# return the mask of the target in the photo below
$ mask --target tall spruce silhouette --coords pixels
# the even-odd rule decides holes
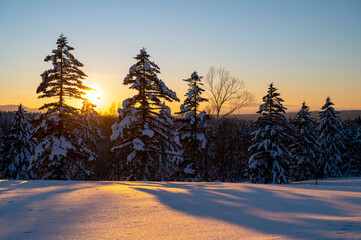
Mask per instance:
[[[172,177],[171,171],[176,171],[178,148],[175,140],[173,121],[170,116],[170,110],[164,101],[179,101],[175,92],[169,89],[161,79],[156,75],[160,73],[160,68],[153,62],[149,60],[149,56],[145,49],[141,49],[139,54],[135,57],[137,62],[129,68],[129,72],[122,83],[137,91],[136,95],[123,101],[122,109],[118,109],[119,115],[119,122],[112,126],[113,133],[111,139],[116,142],[116,146],[112,150],[126,156],[126,159],[119,159],[127,166],[124,174],[127,180],[166,180]]]
[[[292,150],[294,162],[294,176],[295,180],[306,180],[310,179],[317,178],[319,163],[320,153],[321,149],[317,141],[317,133],[316,129],[317,125],[314,119],[311,118],[308,106],[303,102],[301,108],[293,121],[294,130],[294,134],[295,140],[292,146]]]
[[[34,133],[34,137],[38,140],[38,144],[32,157],[30,167],[37,175],[38,178],[45,179],[86,179],[91,173],[86,167],[88,161],[94,160],[96,156],[73,132],[78,126],[79,122],[77,118],[78,113],[76,108],[68,105],[67,100],[72,99],[83,99],[86,90],[90,90],[90,88],[85,86],[82,82],[86,75],[80,68],[84,65],[79,61],[70,53],[74,48],[68,45],[67,38],[61,35],[57,42],[57,49],[53,50],[51,55],[47,56],[43,61],[52,63],[54,67],[41,73],[42,81],[37,89],[38,97],[53,99],[54,101],[49,103],[45,103],[40,109],[47,109],[47,113],[38,115],[36,118],[38,125]]]
[[[201,88],[202,84],[201,81],[203,77],[198,76],[197,72],[193,72],[190,78],[183,80],[188,83],[188,92],[185,94],[186,98],[180,108],[180,112],[178,112],[183,118],[181,119],[182,125],[177,131],[179,135],[181,143],[183,147],[183,160],[180,167],[181,170],[179,178],[183,180],[206,180],[207,176],[207,171],[205,151],[207,141],[205,136],[206,120],[207,116],[205,111],[200,111],[200,104],[209,100],[201,96],[205,90]]]
[[[342,152],[345,147],[343,143],[343,135],[342,124],[338,116],[339,112],[338,112],[332,107],[334,104],[328,96],[320,114],[319,115],[320,118],[318,127],[319,135],[318,141],[320,145],[322,150],[321,155],[321,166],[323,177],[335,177],[342,176]]]
[[[286,109],[282,104],[283,100],[272,83],[269,87],[268,92],[263,98],[263,104],[261,104],[258,113],[262,115],[254,121],[254,126],[256,130],[252,133],[252,144],[249,148],[251,156],[249,160],[249,181],[256,183],[286,183],[290,181],[291,175],[290,164],[291,166],[292,155],[288,148],[289,143],[292,142],[291,129],[288,121],[284,114]]]
[[[30,157],[35,146],[35,142],[31,139],[32,127],[29,120],[25,115],[26,111],[24,109],[21,104],[20,104],[15,114],[15,122],[10,131],[4,138],[1,145],[0,150],[1,159],[0,160],[2,167],[0,167],[0,176],[2,171],[3,178],[18,179],[29,179],[33,177],[32,172],[27,170],[30,162]]]

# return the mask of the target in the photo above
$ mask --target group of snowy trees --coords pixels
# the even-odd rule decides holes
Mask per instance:
[[[90,150],[87,144],[94,137],[92,133],[94,125],[90,118],[94,111],[93,106],[85,100],[80,119],[78,116],[80,111],[66,103],[66,99],[83,99],[86,90],[91,89],[83,85],[82,80],[86,75],[78,68],[84,66],[70,52],[73,48],[68,45],[66,37],[61,35],[57,42],[57,49],[53,50],[51,55],[47,56],[44,61],[49,61],[54,65],[52,69],[46,70],[42,75],[42,81],[37,89],[40,98],[50,98],[55,100],[53,102],[44,104],[40,109],[47,109],[46,113],[38,115],[34,120],[34,129],[31,128],[28,120],[25,116],[21,104],[16,114],[16,121],[10,132],[10,134],[6,136],[1,148],[1,169],[2,177],[26,179],[30,178],[41,179],[84,179],[92,174],[88,169],[89,161],[94,160],[98,155]],[[86,134],[89,129],[92,136]]]
[[[249,148],[251,155],[249,162],[248,174],[250,181],[257,183],[286,183],[292,180],[303,180],[330,177],[338,177],[349,174],[351,171],[360,173],[359,167],[361,160],[357,152],[351,155],[349,151],[358,151],[353,146],[360,146],[360,128],[346,133],[339,118],[338,113],[332,106],[334,105],[328,96],[320,114],[318,124],[310,117],[309,108],[304,102],[295,119],[288,121],[284,114],[286,109],[283,105],[276,88],[271,83],[267,95],[262,98],[264,102],[260,107],[258,113],[262,115],[254,122],[255,131],[252,134],[252,144]],[[351,142],[348,150],[345,146],[344,141],[345,136],[349,136]]]
[[[175,92],[168,88],[158,76],[160,69],[151,59],[145,49],[141,49],[123,82],[137,93],[132,97],[124,100],[117,119],[112,117],[98,116],[93,103],[83,97],[90,88],[83,84],[86,74],[80,69],[83,65],[70,52],[75,49],[69,46],[66,37],[61,35],[57,42],[57,49],[44,59],[51,62],[53,67],[42,74],[42,81],[37,90],[40,98],[48,98],[53,100],[40,108],[48,111],[34,117],[26,113],[21,105],[16,113],[0,114],[1,141],[0,150],[0,178],[23,179],[114,180],[128,180],[231,181],[240,181],[248,178],[251,182],[264,183],[286,183],[293,180],[302,180],[361,173],[361,139],[360,124],[356,122],[342,124],[328,97],[322,110],[318,123],[310,117],[308,106],[304,103],[294,120],[288,120],[284,115],[286,110],[276,88],[271,84],[258,113],[260,117],[253,123],[230,118],[214,119],[201,109],[200,104],[209,101],[203,97],[202,78],[194,71],[186,81],[189,88],[179,112],[173,117],[167,103],[179,100]],[[69,105],[69,99],[83,99],[83,105],[80,110]]]
[[[123,169],[121,179],[138,180],[190,180],[194,181],[201,180],[207,175],[205,165],[205,151],[207,142],[204,134],[207,116],[204,111],[200,111],[200,104],[207,100],[201,96],[204,91],[201,87],[201,79],[195,71],[189,79],[185,79],[189,87],[185,100],[178,113],[182,117],[178,119],[173,119],[170,108],[166,105],[166,101],[179,101],[176,93],[169,89],[158,76],[160,69],[154,62],[150,61],[149,56],[145,49],[141,49],[139,54],[135,57],[137,62],[129,68],[129,73],[122,83],[137,91],[136,95],[123,101],[123,108],[118,109],[119,115],[119,121],[113,125],[111,139],[118,144],[111,149],[120,156],[117,165]],[[179,129],[175,130],[175,125],[174,121],[178,122]]]
[[[16,114],[16,120],[11,132],[2,140],[0,166],[1,177],[21,179],[95,179],[100,156],[106,155],[102,143],[105,139],[99,128],[99,121],[93,104],[83,97],[87,91],[92,90],[82,83],[86,75],[80,68],[84,65],[74,57],[71,52],[74,48],[68,45],[67,38],[61,35],[57,42],[57,47],[44,61],[50,61],[54,67],[41,73],[42,81],[37,90],[40,98],[51,98],[52,102],[44,104],[40,109],[47,109],[46,113],[40,114],[33,120],[34,128],[30,125],[21,106]],[[129,73],[125,78],[123,83],[138,92],[131,98],[124,100],[122,108],[118,108],[119,120],[112,125],[111,148],[112,167],[118,169],[111,174],[112,178],[135,180],[165,180],[184,179],[200,180],[203,173],[200,166],[204,163],[201,151],[205,149],[206,140],[202,132],[205,124],[206,114],[199,111],[199,104],[206,100],[200,96],[204,90],[199,87],[201,78],[194,72],[188,81],[190,87],[189,92],[179,114],[185,115],[179,131],[175,131],[174,119],[166,102],[179,100],[174,92],[168,88],[158,76],[160,69],[155,63],[149,60],[149,56],[144,48],[135,58],[137,62],[130,68]],[[81,110],[76,109],[68,104],[68,99],[83,99],[83,106]],[[189,151],[195,151],[197,161],[193,163]],[[189,143],[193,141],[202,143],[200,147]]]

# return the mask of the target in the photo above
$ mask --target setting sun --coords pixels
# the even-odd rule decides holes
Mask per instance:
[[[96,105],[98,105],[100,103],[101,95],[99,91],[94,89],[95,90],[92,90],[88,91],[84,97],[86,98],[92,103]]]

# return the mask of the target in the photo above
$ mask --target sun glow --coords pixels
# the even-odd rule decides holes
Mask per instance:
[[[99,104],[101,99],[101,95],[99,91],[94,89],[95,90],[89,90],[84,97],[86,98],[92,103],[96,105],[98,105]]]

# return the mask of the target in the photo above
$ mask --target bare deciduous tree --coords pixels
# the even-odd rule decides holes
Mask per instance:
[[[210,114],[215,114],[217,121],[236,112],[242,108],[251,104],[254,102],[254,98],[253,94],[244,89],[244,82],[230,75],[228,71],[221,67],[217,69],[211,67],[208,72],[205,78],[206,87],[209,101],[210,105],[208,109]]]

